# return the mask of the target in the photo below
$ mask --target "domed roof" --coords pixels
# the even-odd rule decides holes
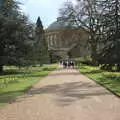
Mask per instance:
[[[65,28],[71,28],[76,26],[70,25],[72,24],[68,22],[64,22],[63,20],[60,19],[62,18],[57,18],[57,21],[53,22],[48,28],[48,30],[53,30]]]

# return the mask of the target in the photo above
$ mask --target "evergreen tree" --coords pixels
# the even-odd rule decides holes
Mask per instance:
[[[41,65],[48,62],[49,57],[48,56],[48,52],[47,43],[45,38],[45,34],[42,23],[40,18],[39,16],[36,23],[36,27],[35,34],[36,32],[35,37],[35,57],[34,55],[35,61],[38,61],[36,62],[41,64]]]
[[[0,38],[0,72],[2,71],[3,65],[19,65],[19,66],[24,64],[27,58],[26,57],[29,52],[30,52],[29,49],[31,46],[29,43],[31,39],[30,37],[32,28],[28,21],[27,17],[20,12],[19,9],[18,3],[14,0],[4,0],[2,4],[1,5],[0,9],[1,13],[0,18],[0,33],[1,31]]]

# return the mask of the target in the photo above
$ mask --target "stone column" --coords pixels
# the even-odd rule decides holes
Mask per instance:
[[[51,46],[53,46],[53,42],[52,35],[50,35],[50,42]]]
[[[54,38],[54,42],[56,48],[57,46],[57,38],[55,33]]]
[[[48,49],[50,46],[50,40],[48,35],[47,37]]]

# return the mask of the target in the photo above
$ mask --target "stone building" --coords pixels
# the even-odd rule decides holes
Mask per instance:
[[[87,42],[89,35],[88,31],[86,31],[81,28],[77,28],[74,26],[72,26],[65,22],[63,23],[58,17],[57,21],[53,22],[45,31],[45,34],[48,45],[48,49],[50,53],[51,57],[51,59],[57,59],[74,58],[88,56],[89,54],[87,44]]]

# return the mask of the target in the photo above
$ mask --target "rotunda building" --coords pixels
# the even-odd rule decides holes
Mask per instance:
[[[50,53],[51,60],[56,60],[70,58],[74,58],[88,56],[89,54],[87,44],[87,42],[89,35],[88,31],[84,30],[81,28],[76,28],[75,26],[71,25],[67,22],[63,22],[60,17],[59,19],[58,17],[57,21],[53,22],[45,31],[45,34],[48,45],[48,49]]]

